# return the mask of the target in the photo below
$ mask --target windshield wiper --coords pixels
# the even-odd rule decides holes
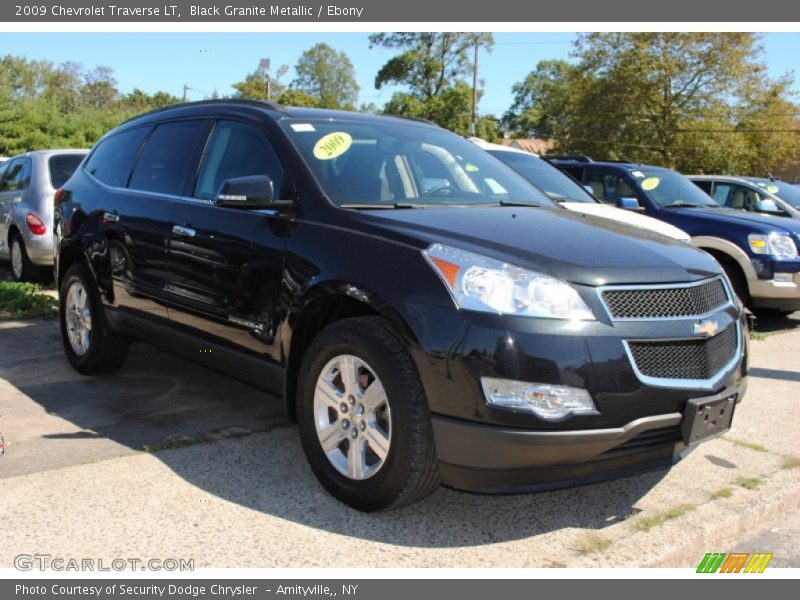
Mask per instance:
[[[691,203],[685,203],[681,201],[678,201],[673,203],[662,205],[662,208],[700,208],[706,206],[704,205],[697,204]]]
[[[486,202],[482,202],[470,203],[466,206],[479,206],[483,207],[488,206],[517,207],[527,207],[538,208],[542,206],[537,203],[507,200],[496,200],[498,201]]]
[[[440,207],[440,205],[426,204],[400,203],[345,203],[340,205],[340,208],[360,210],[378,210],[405,209],[428,208]]]

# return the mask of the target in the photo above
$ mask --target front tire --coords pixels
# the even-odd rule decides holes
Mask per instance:
[[[82,374],[93,375],[111,372],[121,367],[127,356],[130,343],[128,339],[112,330],[106,318],[96,283],[88,266],[83,262],[78,262],[69,267],[64,275],[59,294],[60,321],[64,351],[71,365]]]
[[[297,412],[301,441],[312,470],[326,489],[339,500],[359,510],[372,511],[409,505],[425,498],[439,486],[439,480],[432,429],[422,386],[412,360],[384,319],[377,317],[343,319],[327,327],[314,339],[307,350],[300,369]]]

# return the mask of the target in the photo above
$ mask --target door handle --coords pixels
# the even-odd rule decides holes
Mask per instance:
[[[113,212],[104,212],[102,218],[104,223],[115,223],[119,222],[120,218],[118,214]]]
[[[196,235],[196,231],[190,228],[178,225],[174,225],[172,229],[174,234],[179,235],[190,237],[194,237]]]

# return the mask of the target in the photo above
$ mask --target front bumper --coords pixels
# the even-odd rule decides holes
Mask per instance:
[[[783,310],[800,310],[800,273],[793,273],[793,281],[757,280],[753,280],[749,282],[749,291],[754,303],[757,308],[767,308]]]
[[[482,493],[508,493],[536,491],[586,484],[671,465],[693,448],[687,442],[684,413],[675,412],[636,419],[621,427],[589,430],[537,431],[488,425],[436,415],[432,419],[441,479],[445,485],[458,489]],[[744,396],[748,381],[743,377],[738,387],[726,389],[713,397],[720,398],[735,395],[738,402]]]

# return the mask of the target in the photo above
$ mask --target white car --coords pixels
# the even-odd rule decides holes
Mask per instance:
[[[682,230],[662,221],[632,211],[618,208],[602,203],[598,200],[577,182],[552,165],[535,154],[497,144],[490,143],[478,138],[470,138],[471,141],[516,171],[560,206],[568,210],[600,217],[650,230],[669,237],[690,243],[690,236]]]

